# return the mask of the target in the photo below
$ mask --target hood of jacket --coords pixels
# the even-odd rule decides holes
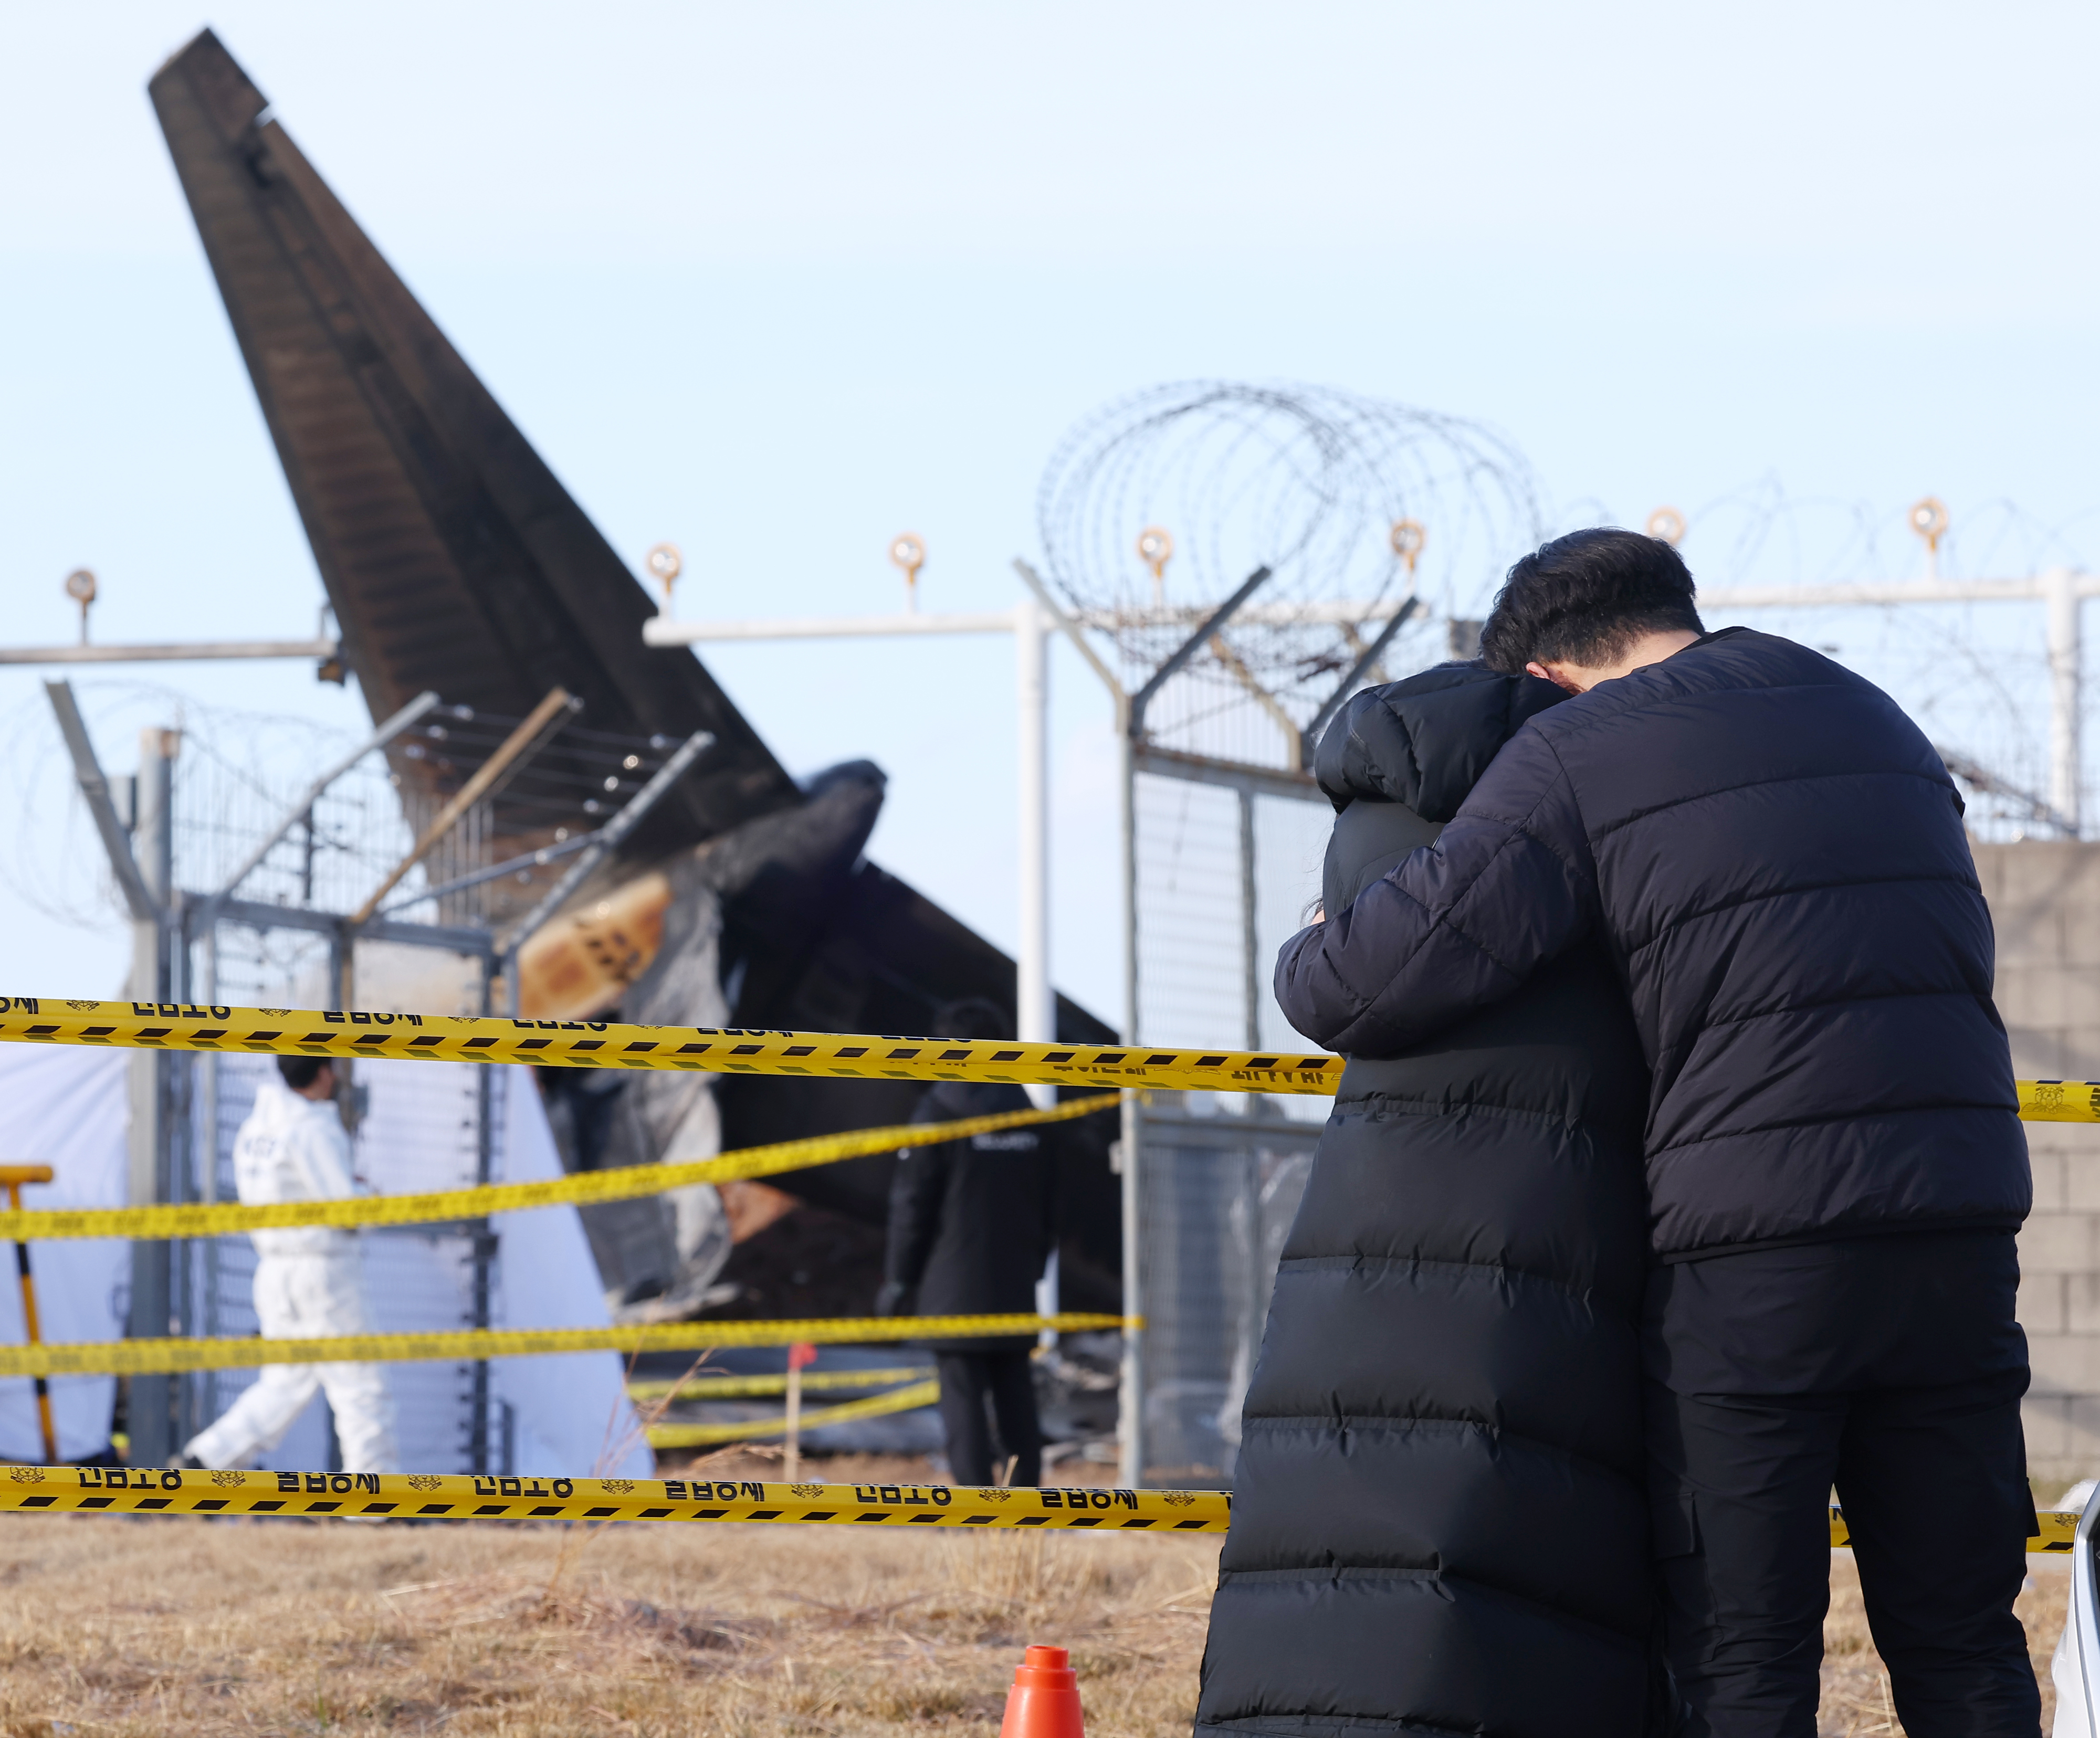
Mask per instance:
[[[1365,888],[1392,871],[1414,851],[1433,843],[1503,744],[1526,720],[1568,696],[1551,683],[1527,676],[1506,677],[1474,664],[1444,665],[1353,696],[1319,743],[1315,765],[1317,781],[1339,812],[1322,870],[1322,908],[1330,917],[1350,905]]]
[[[1322,738],[1315,757],[1316,780],[1338,812],[1360,798],[1403,805],[1422,820],[1438,824],[1450,820],[1500,748],[1526,721],[1569,696],[1552,683],[1529,675],[1504,676],[1475,662],[1440,665],[1396,682],[1364,690],[1350,699]]]

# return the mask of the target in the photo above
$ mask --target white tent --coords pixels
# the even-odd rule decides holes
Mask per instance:
[[[121,1206],[126,1184],[126,1056],[120,1052],[0,1044],[0,1162],[51,1163],[58,1182],[29,1191],[30,1205]],[[491,1365],[491,1461],[518,1474],[646,1476],[654,1462],[625,1397],[620,1356],[606,1352],[499,1361]],[[479,1078],[473,1065],[368,1061],[356,1070],[370,1103],[358,1137],[359,1167],[385,1193],[457,1187],[473,1182],[479,1154]],[[491,1312],[496,1326],[596,1326],[609,1318],[576,1211],[558,1207],[501,1216]],[[367,1284],[381,1331],[454,1330],[470,1319],[473,1270],[462,1237],[408,1228],[364,1237]],[[60,1241],[33,1247],[44,1337],[51,1341],[110,1339],[121,1333],[130,1270],[127,1244]],[[387,1369],[400,1412],[404,1462],[413,1471],[465,1470],[471,1366],[406,1362]],[[530,1071],[504,1067],[491,1078],[490,1158],[494,1180],[534,1180],[560,1175],[559,1161]],[[112,1378],[60,1378],[52,1384],[63,1457],[89,1454],[107,1445],[114,1387]],[[211,1330],[232,1335],[254,1331],[246,1295],[254,1261],[245,1237],[218,1240],[213,1264]],[[224,1154],[271,1058],[232,1055],[217,1059],[218,1150]],[[42,1455],[29,1383],[0,1380],[0,1458],[34,1461]],[[266,1464],[309,1469],[325,1466],[329,1446],[324,1405],[318,1399]],[[204,1387],[205,1414],[215,1416],[254,1378],[247,1371],[226,1371]],[[23,1339],[19,1292],[0,1284],[0,1339]]]
[[[56,1181],[24,1189],[24,1206],[108,1207],[126,1204],[127,1112],[126,1056],[113,1052],[0,1043],[0,1163],[50,1163]],[[42,1336],[51,1342],[105,1340],[119,1337],[128,1308],[129,1244],[122,1240],[73,1241],[33,1245],[31,1255]],[[116,1382],[110,1376],[59,1376],[51,1383],[60,1453],[65,1459],[91,1455],[108,1447]],[[41,1462],[42,1449],[31,1381],[25,1378],[0,1379],[0,1459]],[[0,1286],[0,1343],[19,1344],[25,1339],[20,1286],[10,1272]]]

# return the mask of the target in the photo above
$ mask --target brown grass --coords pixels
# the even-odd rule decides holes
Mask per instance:
[[[64,1734],[349,1733],[746,1735],[995,1731],[1021,1650],[1031,1640],[1072,1647],[1093,1734],[1185,1734],[1216,1550],[1215,1540],[999,1533],[895,1536],[849,1528],[629,1526],[602,1531],[8,1515],[0,1521],[0,1729],[15,1738]]]
[[[851,1528],[633,1526],[606,1530],[9,1515],[0,1524],[0,1734],[21,1738],[62,1735],[403,1733],[542,1735],[792,1735],[995,1732],[1014,1664],[1030,1640],[1072,1647],[1093,1738],[1187,1732],[1217,1541],[1068,1534],[894,1534]],[[1889,1733],[1882,1674],[1868,1644],[1849,1557],[1835,1559],[1822,1732],[1833,1736]],[[2068,1577],[2044,1570],[2022,1601],[2045,1687]]]
[[[1831,1608],[1824,1626],[1825,1656],[1819,1738],[1865,1738],[1904,1731],[1893,1718],[1886,1673],[1872,1646],[1853,1559],[1848,1553],[1833,1553]],[[2032,1661],[2042,1692],[2042,1731],[2049,1731],[2054,1707],[2049,1664],[2064,1621],[2070,1581],[2067,1564],[2036,1561],[2015,1608],[2027,1630]]]

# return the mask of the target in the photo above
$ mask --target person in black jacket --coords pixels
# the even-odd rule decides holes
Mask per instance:
[[[1055,1246],[1055,1169],[1040,1128],[1018,1128],[899,1152],[892,1186],[885,1283],[877,1299],[876,1313],[889,1316],[906,1308],[921,1316],[1033,1313],[1036,1286]],[[1030,1486],[1039,1483],[1043,1445],[1030,1366],[1031,1337],[932,1340],[942,1388],[940,1405],[951,1478],[960,1485],[988,1486],[995,1484],[994,1416],[999,1446],[1012,1462],[1007,1483]],[[914,1122],[942,1122],[1030,1109],[1030,1100],[1017,1085],[943,1082],[927,1091],[914,1114]],[[933,1036],[960,1039],[1011,1040],[1005,1015],[990,1003],[973,999],[950,1005],[936,1017]]]
[[[1547,676],[1574,695],[1515,733],[1437,840],[1282,951],[1278,1001],[1299,1031],[1357,1056],[1395,1056],[1498,1000],[1582,943],[1602,942],[1626,989],[1652,1077],[1644,1140],[1652,1272],[1643,1308],[1652,1496],[1670,1659],[1698,1733],[1812,1735],[1828,1580],[1825,1503],[1833,1484],[1844,1504],[1873,1634],[1912,1738],[2038,1731],[2038,1695],[2013,1606],[2034,1520],[2018,1409],[2029,1374],[2014,1312],[2015,1238],[2032,1195],[2005,1034],[1992,1002],[1993,940],[1952,782],[1932,746],[1886,695],[1838,664],[1780,637],[1700,623],[1691,576],[1668,544],[1604,529],[1557,539],[1513,567],[1483,636],[1489,664]]]
[[[1641,1426],[1639,1317],[1646,1255],[1639,1138],[1648,1083],[1639,1041],[1604,946],[1592,939],[1573,949],[1497,1005],[1386,1060],[1350,1059],[1282,1254],[1262,1349],[1246,1402],[1232,1520],[1212,1610],[1196,1728],[1198,1734],[1489,1733],[1498,1738],[1640,1738],[1658,1707]],[[1316,773],[1339,812],[1326,863],[1322,906],[1331,918],[1440,831],[1512,731],[1565,696],[1548,682],[1454,664],[1356,695],[1320,743]]]

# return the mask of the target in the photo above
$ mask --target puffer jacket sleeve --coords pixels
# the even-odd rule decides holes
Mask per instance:
[[[1572,787],[1550,741],[1535,726],[1521,730],[1502,749],[1434,845],[1415,852],[1343,911],[1298,933],[1281,950],[1274,989],[1282,1011],[1301,1034],[1353,1056],[1394,1056],[1515,990],[1533,971],[1590,933],[1598,920],[1595,861]]]
[[[893,1176],[889,1200],[885,1280],[909,1289],[921,1282],[939,1233],[952,1159],[952,1144],[942,1143],[899,1151]],[[911,1120],[915,1123],[941,1120],[931,1092],[923,1098]]]

